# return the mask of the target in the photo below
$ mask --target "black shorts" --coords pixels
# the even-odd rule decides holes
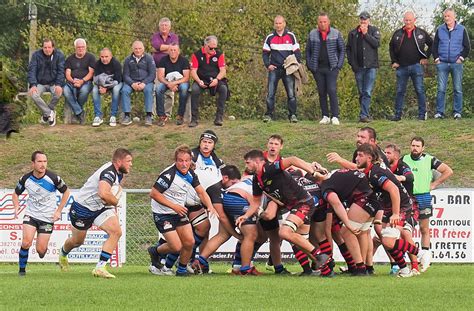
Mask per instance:
[[[210,186],[206,189],[206,191],[210,198],[212,203],[215,204],[222,204],[223,201],[222,196],[222,184],[223,183],[219,182],[215,184]]]
[[[187,215],[183,216],[181,216],[177,214],[163,214],[153,213],[153,217],[155,224],[156,227],[160,233],[164,233],[172,231],[175,231],[177,227],[185,225],[190,223]]]
[[[87,230],[92,227],[95,220],[99,215],[108,210],[107,207],[97,211],[92,211],[74,201],[71,206],[69,213],[70,220],[73,227],[77,229],[82,231]]]
[[[263,230],[266,231],[271,231],[277,229],[279,229],[279,223],[278,216],[276,216],[276,217],[270,220],[267,220],[259,219],[260,225],[261,225]]]
[[[198,211],[202,209],[205,209],[203,205],[195,205],[193,206],[186,206],[186,207],[188,210],[188,216],[189,214],[189,213]]]
[[[42,221],[27,215],[25,215],[23,219],[23,224],[31,225],[37,229],[37,233],[40,234],[52,234],[54,228],[54,224],[52,223]]]
[[[224,211],[229,220],[232,225],[235,225],[235,220],[236,222],[237,218],[244,215],[248,208],[248,206],[231,206],[233,207],[228,206],[224,206]],[[241,224],[244,225],[248,225],[253,224],[254,226],[257,222],[257,218],[254,214]]]
[[[316,207],[313,198],[310,199],[304,202],[299,202],[287,208],[290,210],[290,214],[294,215],[303,220],[305,224],[309,224],[309,221]]]
[[[328,205],[323,199],[319,200],[318,205],[313,213],[311,217],[311,222],[322,222],[326,220],[328,211]]]

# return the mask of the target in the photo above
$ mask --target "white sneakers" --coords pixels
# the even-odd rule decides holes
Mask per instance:
[[[112,127],[115,127],[117,125],[117,121],[115,116],[111,116],[109,121],[109,125]]]
[[[412,270],[407,266],[398,271],[397,276],[397,277],[406,278],[412,277],[414,276]]]
[[[96,116],[93,121],[92,125],[93,127],[97,127],[101,125],[103,123],[103,119],[101,117],[97,116]]]
[[[155,266],[151,265],[149,267],[149,272],[155,275],[168,276],[173,276],[174,274],[173,270],[168,268],[165,266],[164,266],[161,268],[156,268]]]
[[[320,120],[319,124],[325,125],[330,124],[331,121],[329,117],[325,116],[322,116],[324,117]]]
[[[327,125],[332,123],[334,125],[340,125],[340,122],[338,118],[336,117],[328,118],[330,117],[324,116],[323,117],[318,124]]]

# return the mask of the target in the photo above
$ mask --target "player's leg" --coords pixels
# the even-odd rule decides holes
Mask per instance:
[[[108,237],[102,246],[102,250],[100,254],[98,263],[97,263],[95,268],[92,272],[94,276],[106,278],[115,278],[115,276],[109,273],[106,269],[107,263],[112,255],[114,249],[115,249],[122,234],[122,232],[119,221],[117,216],[113,210],[109,209],[102,213],[94,220],[94,224],[107,233]]]
[[[189,212],[189,218],[193,229],[193,233],[195,244],[193,247],[193,252],[191,256],[192,261],[195,257],[197,248],[201,249],[201,244],[203,249],[208,240],[209,233],[210,227],[210,223],[207,212],[202,208],[199,209],[194,211]]]
[[[252,275],[257,275],[261,273],[255,273],[255,269],[252,269],[251,265],[251,261],[253,257],[254,252],[254,248],[255,242],[257,238],[258,232],[255,219],[254,221],[249,221],[243,223],[240,229],[243,236],[243,239],[241,243],[240,254],[241,252],[241,262],[240,273],[243,275],[251,274]]]
[[[209,266],[208,259],[211,255],[215,253],[215,251],[231,237],[231,234],[227,232],[227,230],[219,223],[218,233],[211,238],[205,246],[200,249],[200,255],[193,261],[192,266],[195,274],[207,273],[209,270]]]
[[[87,229],[83,230],[78,229],[73,226],[71,229],[71,236],[66,240],[61,248],[60,252],[59,261],[59,265],[62,271],[68,271],[69,267],[67,256],[71,250],[82,245],[86,237]]]
[[[28,260],[29,253],[29,249],[31,246],[35,235],[37,230],[36,226],[34,224],[34,220],[27,216],[26,216],[23,224],[22,237],[22,241],[21,246],[19,252],[19,275],[22,276],[26,275],[26,268]]]
[[[188,275],[187,266],[191,258],[193,251],[193,247],[195,243],[193,232],[191,224],[187,223],[187,224],[178,225],[176,228],[176,231],[179,237],[182,246],[180,252],[178,267],[176,272],[176,276],[184,276]]]

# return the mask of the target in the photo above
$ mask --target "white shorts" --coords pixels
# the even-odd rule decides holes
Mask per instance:
[[[389,227],[385,227],[381,232],[382,237],[387,238],[393,238],[397,239],[400,238],[400,231],[396,228]]]
[[[114,216],[117,216],[114,210],[112,209],[107,209],[107,210],[103,212],[98,216],[95,218],[93,224],[97,226],[97,227],[101,227],[108,219]]]
[[[371,220],[367,222],[363,223],[361,223],[350,220],[349,221],[352,227],[356,228],[354,229],[359,229],[361,231],[365,231],[369,230],[371,225],[372,225],[372,217]]]

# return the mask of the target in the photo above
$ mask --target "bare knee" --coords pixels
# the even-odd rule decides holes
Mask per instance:
[[[120,227],[119,226],[116,228],[114,228],[110,230],[107,232],[109,236],[110,237],[117,240],[122,236],[122,231]]]
[[[193,236],[187,236],[181,240],[182,246],[182,248],[187,249],[192,249],[194,247],[195,241]]]
[[[176,241],[172,243],[168,243],[171,253],[178,253],[180,252],[182,248],[182,244],[181,241]]]
[[[21,248],[25,249],[29,249],[32,245],[32,241],[23,240],[21,246]]]

